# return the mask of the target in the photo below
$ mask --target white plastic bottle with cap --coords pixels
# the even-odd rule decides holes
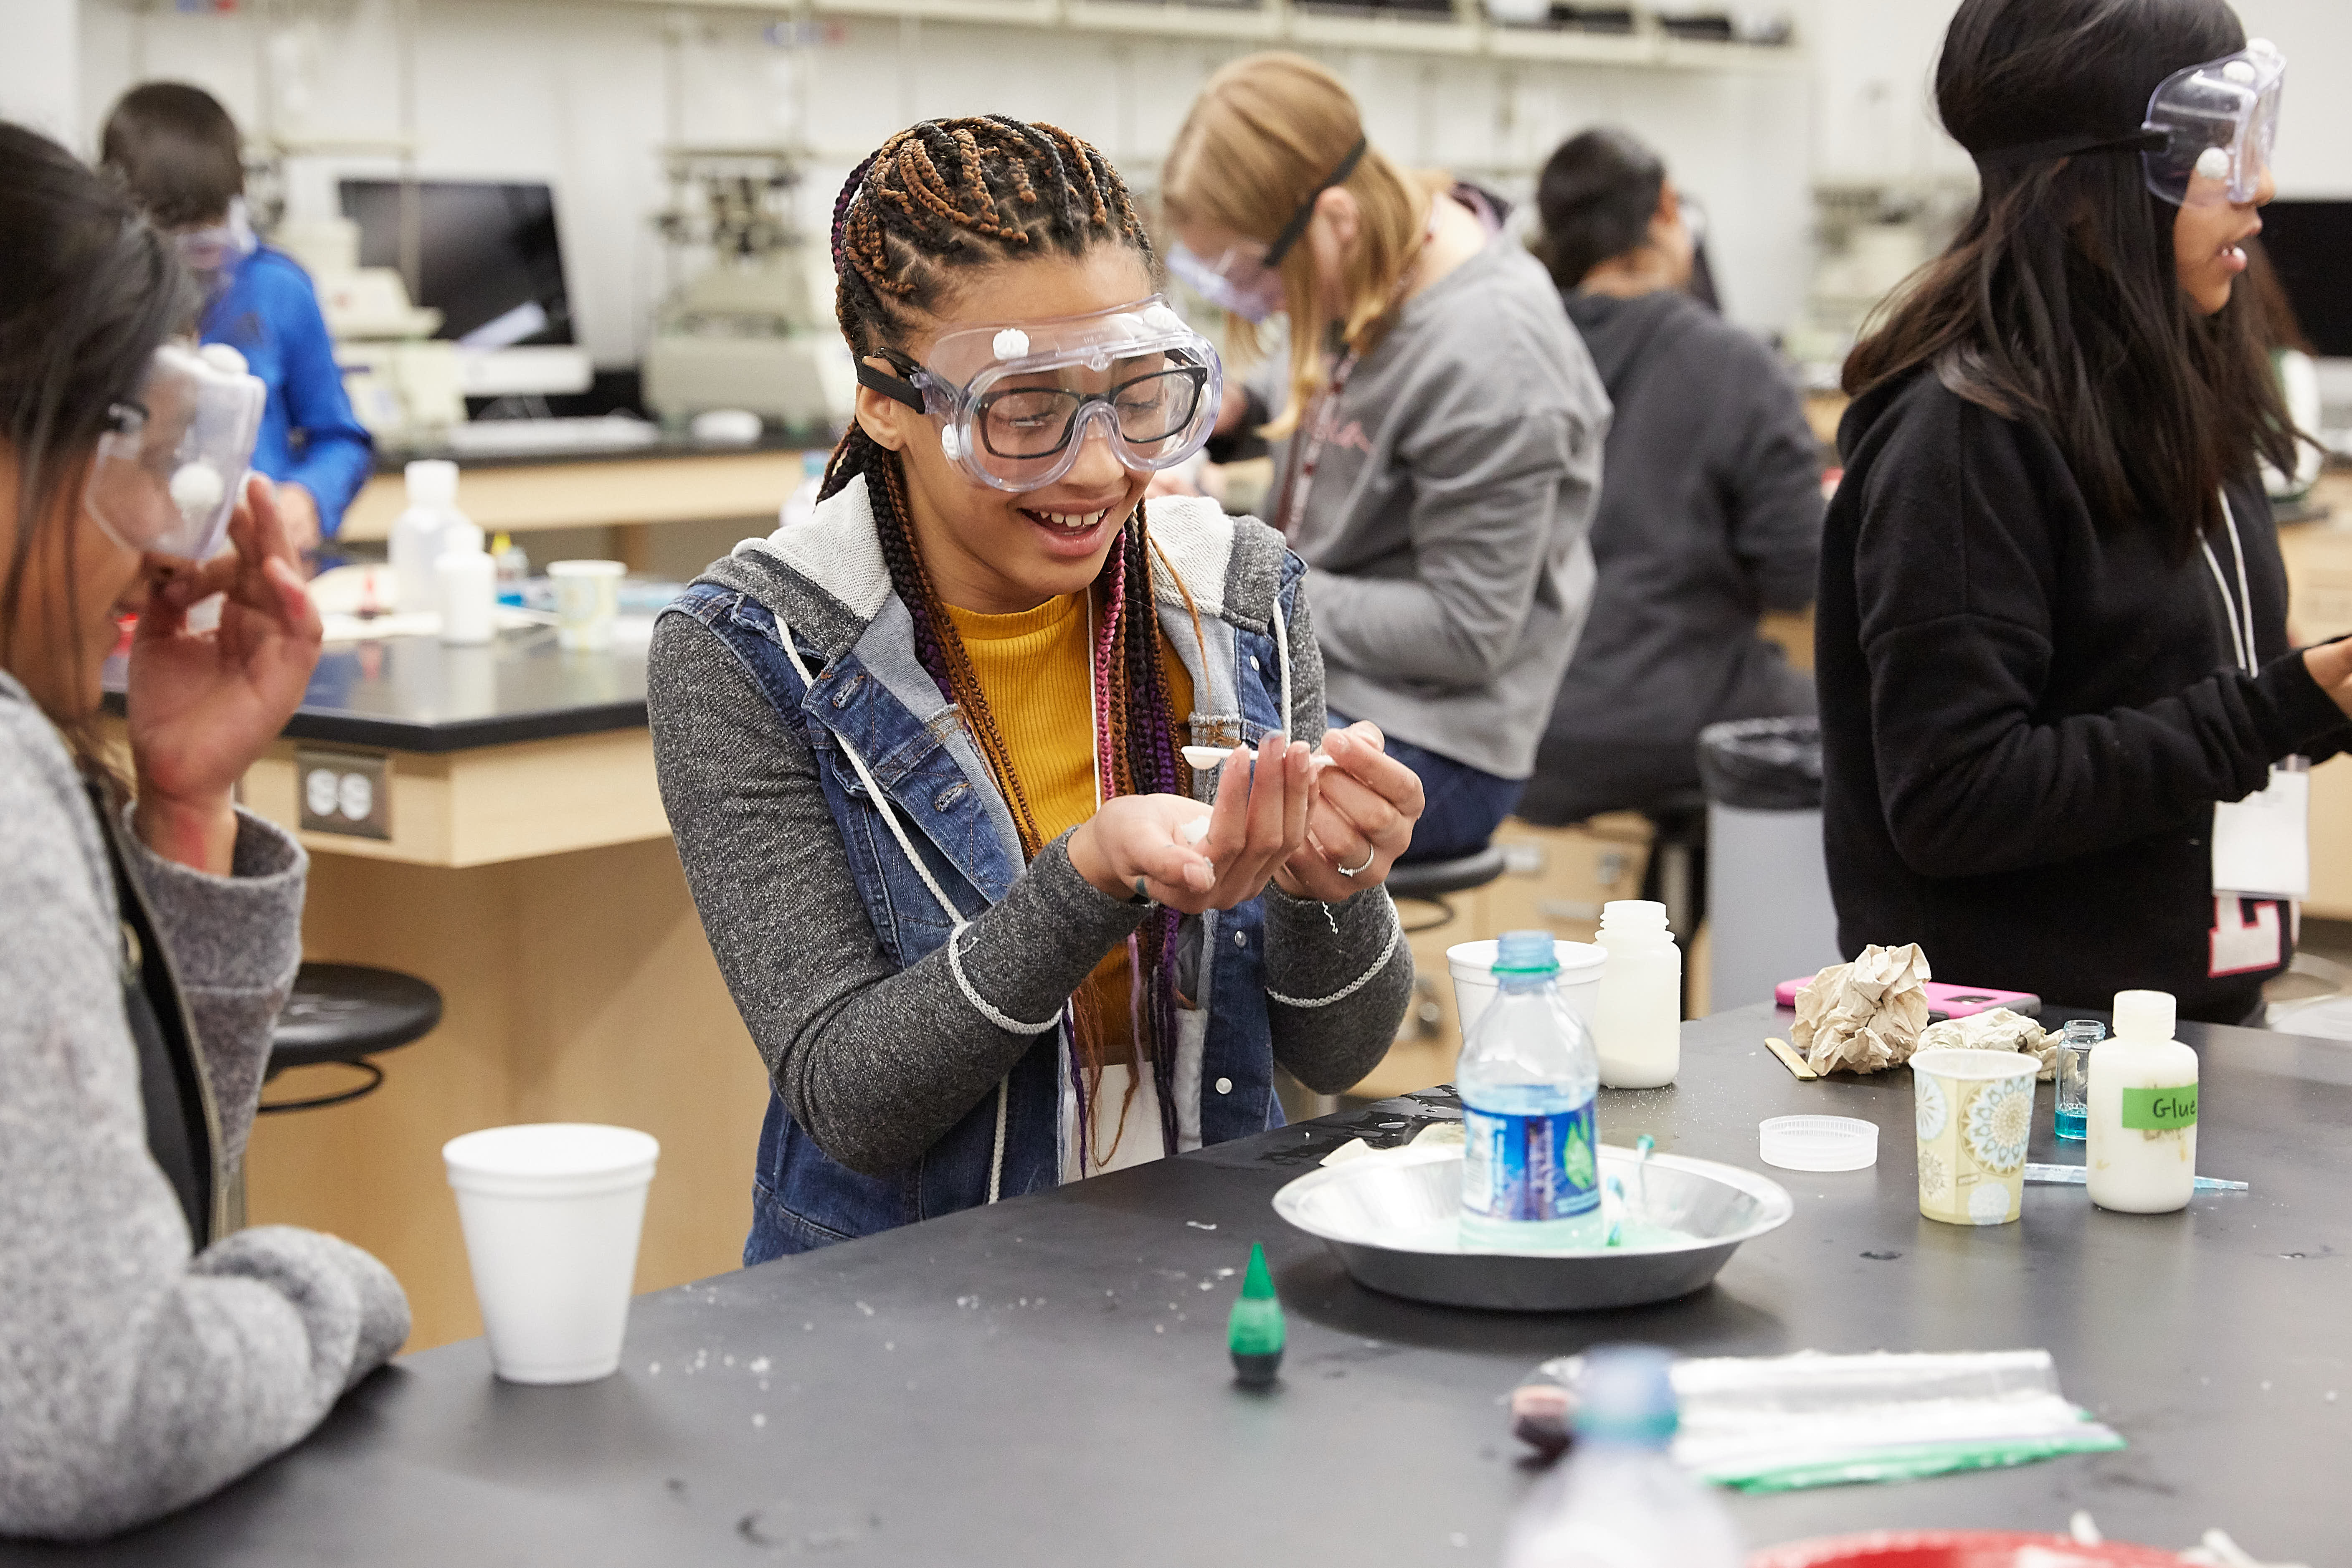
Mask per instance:
[[[2173,1038],[2177,1004],[2172,994],[2155,991],[2123,991],[2114,996],[2114,1034],[2089,1054],[2087,1094],[2087,1183],[2090,1198],[2100,1207],[2128,1213],[2166,1213],[2184,1208],[2194,1192],[2200,1065],[2195,1050]]]
[[[397,608],[404,613],[436,611],[440,608],[435,567],[444,549],[443,531],[452,519],[464,520],[456,506],[458,470],[454,461],[424,459],[409,462],[404,469],[408,505],[393,523],[389,543],[390,561],[394,574]]]
[[[444,549],[435,566],[441,622],[440,641],[450,646],[477,646],[493,641],[497,591],[495,561],[483,547],[481,529],[460,517],[444,531]]]
[[[1655,1088],[1673,1083],[1679,1070],[1682,955],[1667,925],[1664,904],[1646,900],[1617,900],[1605,903],[1596,942],[1608,952],[1596,1002],[1594,1035],[1601,1085],[1617,1089]]]
[[[1668,1353],[1647,1346],[1603,1346],[1585,1353],[1576,1386],[1575,1447],[1559,1470],[1533,1489],[1507,1535],[1503,1568],[1738,1568],[1743,1558],[1738,1538],[1722,1504],[1671,1458],[1670,1445],[1680,1421]]]

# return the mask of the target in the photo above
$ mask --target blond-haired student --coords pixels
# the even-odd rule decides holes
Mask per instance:
[[[1252,55],[1218,71],[1192,107],[1165,164],[1162,206],[1178,240],[1171,268],[1229,314],[1235,350],[1255,351],[1261,321],[1286,316],[1290,374],[1280,409],[1233,397],[1222,423],[1229,429],[1259,422],[1275,446],[1277,480],[1267,510],[1307,570],[1334,720],[1372,721],[1423,783],[1427,801],[1405,862],[1449,858],[1479,849],[1518,797],[1591,595],[1595,572],[1586,540],[1597,497],[1610,404],[1546,270],[1503,230],[1496,200],[1444,174],[1405,171],[1369,142],[1357,102],[1333,74],[1301,56]]]

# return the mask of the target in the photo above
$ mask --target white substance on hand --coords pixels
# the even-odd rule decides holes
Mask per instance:
[[[1211,818],[1206,815],[1184,824],[1178,831],[1179,841],[1188,845],[1196,845],[1205,838],[1209,830]]]
[[[226,482],[219,471],[209,462],[199,460],[181,465],[173,473],[169,488],[169,494],[175,507],[184,514],[205,514],[215,508],[226,493]]]

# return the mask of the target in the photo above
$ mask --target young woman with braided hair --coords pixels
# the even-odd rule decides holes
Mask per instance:
[[[1223,374],[1214,351],[1154,295],[1156,260],[1124,184],[1097,151],[1058,129],[995,117],[926,122],[896,135],[848,179],[834,216],[838,321],[860,366],[856,421],[834,455],[815,515],[718,562],[657,624],[649,692],[664,796],[708,934],[772,1078],[747,1265],[1279,1124],[1274,1063],[1325,1092],[1352,1084],[1385,1051],[1409,992],[1412,966],[1381,882],[1421,813],[1421,784],[1369,724],[1326,735],[1322,671],[1295,560],[1268,528],[1196,500],[1142,502],[1150,476],[1197,451],[1213,424]]]

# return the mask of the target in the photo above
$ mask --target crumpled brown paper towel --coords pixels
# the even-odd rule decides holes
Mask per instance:
[[[2046,1082],[2054,1079],[2060,1037],[2045,1032],[2035,1020],[2004,1008],[1938,1022],[1928,1026],[1920,1037],[1918,1048],[1954,1047],[2018,1051],[2036,1057],[2040,1063],[2039,1079]]]
[[[1924,985],[1932,975],[1927,956],[1915,942],[1895,949],[1870,945],[1851,963],[1824,967],[1798,995],[1791,1040],[1817,1073],[1845,1070],[1869,1074],[1906,1063],[1916,1049],[1929,1016]]]

